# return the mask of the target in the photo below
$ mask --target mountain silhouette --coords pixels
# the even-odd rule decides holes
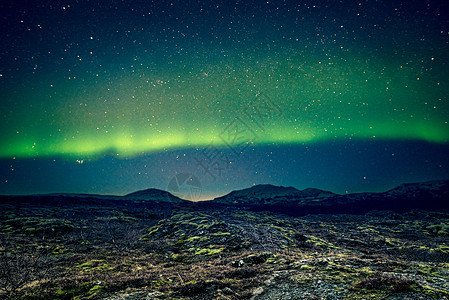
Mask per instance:
[[[387,210],[397,212],[404,212],[416,209],[429,210],[449,210],[449,180],[439,180],[420,183],[407,183],[387,191],[378,193],[357,193],[341,195],[319,189],[309,188],[301,191],[291,187],[284,187],[268,185],[258,185],[250,188],[232,192],[226,195],[210,201],[213,205],[245,209],[256,211],[269,211],[296,216],[311,214],[362,214],[376,210]]]
[[[152,188],[134,192],[123,196],[83,194],[67,194],[61,193],[57,194],[12,196],[0,196],[0,202],[5,203],[11,203],[29,205],[47,205],[56,206],[79,205],[99,205],[136,207],[161,207],[166,208],[187,206],[191,208],[212,209],[218,210],[230,208],[257,211],[268,211],[295,216],[300,216],[310,214],[364,214],[368,212],[386,210],[400,213],[418,209],[432,211],[449,210],[449,180],[440,180],[420,183],[406,183],[384,192],[376,193],[356,193],[340,195],[329,191],[313,188],[299,190],[293,187],[276,186],[268,184],[258,185],[245,189],[233,191],[228,194],[209,201],[193,202],[179,198],[166,191]]]
[[[124,200],[133,200],[150,201],[158,203],[163,202],[178,203],[190,203],[190,201],[181,199],[182,198],[177,197],[166,191],[152,188],[148,189],[147,189],[134,192],[126,195],[121,198]]]
[[[299,205],[308,201],[316,201],[316,200],[337,195],[331,192],[318,189],[309,188],[301,191],[293,187],[285,187],[266,184],[262,185],[256,185],[250,188],[234,191],[224,196],[216,198],[211,203],[222,204],[227,204],[249,206],[292,205]]]

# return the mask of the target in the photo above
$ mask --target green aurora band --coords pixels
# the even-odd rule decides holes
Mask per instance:
[[[115,66],[96,72],[79,72],[79,76],[62,76],[52,73],[27,80],[31,83],[25,87],[12,80],[8,88],[2,88],[4,114],[0,126],[3,145],[0,149],[0,158],[16,158],[61,156],[66,157],[98,157],[106,153],[127,157],[170,149],[203,147],[212,142],[217,146],[225,146],[219,135],[234,118],[243,115],[243,110],[258,93],[263,92],[280,106],[282,115],[269,121],[264,131],[259,131],[255,145],[309,143],[332,140],[365,139],[404,139],[443,143],[449,142],[449,126],[447,120],[449,112],[447,97],[449,90],[442,78],[449,78],[449,72],[438,55],[423,53],[421,57],[415,55],[408,57],[355,55],[346,49],[337,49],[332,56],[312,50],[271,55],[260,58],[239,55],[210,60],[202,64],[192,63],[193,59],[180,57],[176,64],[160,66],[142,62],[125,67]]]

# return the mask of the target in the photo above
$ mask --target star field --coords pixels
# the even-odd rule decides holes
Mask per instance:
[[[253,184],[262,182],[323,187],[326,175],[308,180],[291,173],[288,180],[275,174],[283,171],[284,160],[293,161],[302,155],[306,146],[322,150],[310,159],[316,163],[330,150],[325,145],[338,144],[338,150],[371,145],[365,154],[385,143],[392,147],[402,142],[422,150],[427,147],[440,149],[432,159],[432,167],[407,171],[392,178],[378,178],[366,186],[355,184],[356,190],[386,188],[393,182],[449,176],[443,172],[449,139],[449,65],[449,22],[447,5],[436,1],[368,1],[357,2],[305,1],[112,1],[106,5],[88,1],[64,1],[56,3],[31,3],[13,2],[0,4],[2,32],[0,50],[0,147],[2,190],[6,193],[72,191],[123,193],[137,188],[153,186],[164,189],[171,177],[180,172],[190,172],[211,181],[210,196],[240,186],[228,177],[245,176],[240,183]],[[56,163],[62,175],[86,177],[86,173],[75,174],[69,165],[91,165],[92,182],[88,187],[82,179],[79,185],[63,184],[42,188],[26,174],[14,175],[18,163],[23,166],[37,160],[42,177],[51,181],[56,177],[45,165]],[[158,162],[149,176],[146,167],[130,171],[136,180],[117,189],[95,179],[106,167],[98,162],[109,161],[115,169],[129,168],[128,163],[147,159],[154,161],[155,157],[170,161]],[[191,161],[211,145],[230,156],[215,179]],[[252,168],[255,158],[261,170],[277,161],[272,168],[243,176],[241,169]],[[329,188],[344,192],[350,183],[328,183]],[[237,131],[247,129],[241,140],[229,140],[231,130]],[[415,161],[428,160],[428,153],[412,150]],[[278,157],[280,147],[290,147],[287,156]],[[260,115],[263,100],[272,107]],[[389,168],[387,161],[380,159],[374,165]],[[124,180],[125,174],[113,171],[118,181]],[[243,141],[245,147],[235,152],[231,151]],[[241,159],[243,153],[254,158]],[[426,174],[419,178],[410,173]],[[350,173],[347,182],[355,181]],[[406,170],[401,163],[396,168]],[[367,177],[357,173],[356,178]]]

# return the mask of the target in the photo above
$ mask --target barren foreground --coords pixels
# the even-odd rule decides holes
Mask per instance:
[[[233,210],[211,210],[189,207],[155,209],[142,206],[84,204],[57,207],[48,205],[10,204],[1,206],[0,222],[1,242],[0,271],[1,297],[22,299],[440,299],[449,299],[449,214],[418,211],[401,214],[386,212],[374,212],[364,215],[312,215],[296,218],[270,213]]]

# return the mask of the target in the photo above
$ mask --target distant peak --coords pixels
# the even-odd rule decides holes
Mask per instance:
[[[291,187],[278,186],[270,184],[257,184],[259,185],[255,185],[247,189],[252,190],[271,190],[288,189],[292,189],[296,190],[295,188]]]
[[[160,202],[177,202],[175,203],[187,201],[175,196],[170,193],[166,191],[153,188],[149,188],[149,189],[142,190],[131,193],[124,196],[123,197],[124,199],[135,200],[146,200]]]
[[[282,193],[295,193],[299,192],[296,188],[292,187],[276,186],[277,185],[265,184],[258,184],[246,189],[238,190],[231,192],[231,194],[261,194]]]
[[[315,197],[321,196],[325,196],[338,195],[334,193],[333,192],[319,189],[315,188],[307,188],[303,190],[302,191],[302,192],[308,195]]]
[[[144,195],[153,195],[168,194],[168,192],[161,190],[153,188],[149,188],[147,189],[141,190],[125,195],[125,197],[131,196]]]
[[[449,187],[449,180],[433,180],[435,181],[430,181],[414,183],[405,183],[387,191],[388,192],[402,192],[408,190],[426,189],[427,190],[438,190],[445,187]]]

